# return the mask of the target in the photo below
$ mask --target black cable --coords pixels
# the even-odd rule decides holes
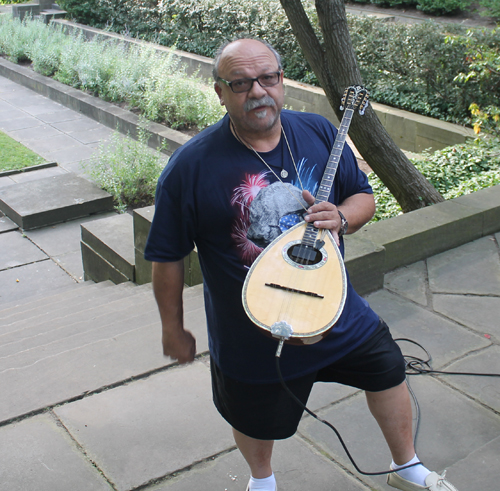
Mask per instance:
[[[361,470],[356,463],[350,453],[338,430],[332,424],[327,421],[322,419],[307,407],[289,388],[283,378],[279,362],[285,339],[281,337],[275,356],[277,373],[281,384],[290,397],[308,414],[334,431],[347,456],[354,467],[360,474],[371,476],[390,474],[395,472],[422,464],[420,461],[394,470],[375,472],[366,472]],[[408,375],[417,375],[434,373],[452,375],[472,375],[477,376],[500,377],[500,374],[490,373],[454,372],[439,371],[431,368],[430,363],[432,358],[429,352],[421,345],[415,341],[407,338],[398,338],[394,341],[403,341],[411,343],[417,346],[424,351],[427,356],[426,360],[410,355],[403,355],[405,360],[405,373]],[[407,379],[406,381],[408,389],[412,397],[416,411],[416,424],[414,440],[414,445],[416,448],[416,441],[420,424],[420,408],[416,397]]]
[[[421,349],[427,355],[427,359],[425,360],[412,355],[403,355],[406,363],[406,374],[411,375],[430,374],[432,373],[450,375],[479,376],[490,377],[500,377],[500,373],[461,372],[441,371],[432,369],[430,365],[432,358],[430,354],[422,345],[415,341],[407,338],[395,338],[394,342],[402,341],[412,343]]]
[[[327,421],[322,419],[307,407],[289,388],[284,380],[282,375],[279,360],[284,339],[280,339],[280,345],[275,356],[276,360],[276,367],[279,379],[284,389],[295,402],[306,412],[314,418],[327,426],[334,431],[345,452],[352,464],[359,473],[365,475],[372,476],[389,474],[418,465],[422,464],[420,461],[394,470],[375,472],[366,472],[361,470],[356,463],[350,453],[338,430],[333,425]]]

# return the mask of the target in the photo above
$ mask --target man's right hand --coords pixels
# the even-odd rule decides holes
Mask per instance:
[[[194,337],[190,331],[184,329],[183,318],[183,305],[182,296],[184,285],[184,264],[183,259],[175,262],[165,262],[163,263],[153,262],[152,269],[152,275],[153,289],[160,313],[162,328],[162,342],[164,355],[168,356],[182,364],[189,363],[193,361],[196,354],[196,342]]]
[[[180,330],[175,333],[167,332],[163,329],[162,337],[163,351],[164,355],[169,357],[181,364],[193,362],[196,354],[196,342],[195,338],[189,330]]]

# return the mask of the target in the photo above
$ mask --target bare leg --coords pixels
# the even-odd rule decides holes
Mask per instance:
[[[415,449],[413,444],[412,427],[412,411],[410,399],[406,382],[385,391],[377,392],[366,392],[366,396],[369,409],[379,425],[390,449],[394,462],[398,465],[403,465],[412,459],[415,454]]]
[[[235,441],[240,451],[250,467],[252,477],[259,479],[264,479],[272,475],[271,459],[274,442],[273,440],[260,440],[254,439],[243,434],[233,428],[233,433]]]

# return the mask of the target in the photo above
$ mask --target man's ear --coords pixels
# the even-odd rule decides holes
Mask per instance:
[[[220,86],[216,81],[214,84],[214,89],[219,97],[220,103],[223,107],[225,105],[224,102],[222,92],[222,90]]]

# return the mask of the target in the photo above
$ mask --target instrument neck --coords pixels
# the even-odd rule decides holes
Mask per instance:
[[[315,197],[315,204],[328,200],[329,198],[338,166],[343,150],[354,111],[353,109],[346,109],[337,133],[332,150],[329,157],[318,191]],[[314,247],[317,239],[318,230],[312,223],[308,223],[304,235],[302,243],[309,246]]]

